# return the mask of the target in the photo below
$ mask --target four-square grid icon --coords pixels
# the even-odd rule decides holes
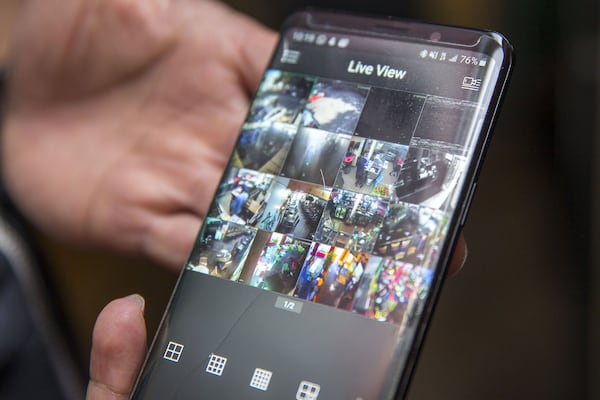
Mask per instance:
[[[163,356],[164,359],[177,363],[177,361],[178,363],[184,348],[184,345],[174,342],[170,341],[167,346],[167,347]]]
[[[296,400],[317,400],[320,390],[320,385],[306,381],[301,381],[296,394]],[[262,391],[267,391],[272,377],[272,372],[260,368],[256,368],[250,382],[249,386]],[[221,376],[227,362],[227,358],[213,353],[209,357],[208,363],[206,368],[206,372],[217,376]],[[176,342],[170,341],[167,346],[164,353],[163,358],[172,362],[178,363],[181,357],[185,345]]]
[[[320,385],[310,382],[306,381],[302,381],[299,386],[296,395],[296,400],[317,400],[320,390]]]

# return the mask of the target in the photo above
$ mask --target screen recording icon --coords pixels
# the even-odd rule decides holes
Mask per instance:
[[[463,79],[461,87],[462,89],[474,91],[479,91],[481,87],[482,79],[479,79],[472,77],[465,76]]]

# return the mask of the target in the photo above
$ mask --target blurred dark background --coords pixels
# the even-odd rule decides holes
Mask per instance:
[[[596,243],[600,243],[598,194],[600,189],[598,171],[600,104],[597,97],[600,80],[600,5],[594,0],[509,0],[502,2],[487,0],[327,1],[311,3],[320,7],[393,15],[447,24],[499,30],[513,42],[517,56],[516,67],[487,158],[465,232],[469,246],[469,257],[462,273],[447,281],[429,332],[410,393],[410,399],[600,399],[600,332],[599,257]],[[68,248],[41,237],[46,255],[50,261],[50,275],[74,336],[74,345],[83,365],[87,362],[91,329],[98,311],[110,299],[137,291],[147,298],[148,326],[154,332],[176,277],[146,262]],[[297,0],[284,2],[261,0],[231,2],[232,6],[275,29],[287,14],[310,3]],[[4,50],[17,0],[3,0],[0,6],[0,50]]]

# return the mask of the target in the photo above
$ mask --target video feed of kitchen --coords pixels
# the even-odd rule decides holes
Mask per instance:
[[[352,137],[334,185],[336,187],[355,192],[369,194],[389,198],[396,183],[400,171],[408,152],[409,146],[359,137]]]
[[[237,280],[242,270],[247,255],[257,231],[250,227],[223,220],[212,218],[206,218],[202,229],[198,237],[186,266],[186,268],[190,270],[231,280]]]
[[[348,249],[357,252],[371,252],[375,246],[388,206],[388,201],[380,197],[336,189],[331,192],[329,200],[314,237],[315,241]]]
[[[412,325],[413,319],[422,305],[430,288],[433,276],[433,269],[419,267],[412,264],[387,258],[371,257],[355,295],[351,310],[375,320],[395,323],[404,327]]]
[[[230,165],[232,167],[251,169],[264,173],[276,175],[280,173],[294,137],[297,131],[298,127],[294,125],[275,123],[267,123],[265,124],[258,123],[254,124],[246,124],[243,128],[236,146],[233,152]]]
[[[298,238],[312,240],[330,196],[331,189],[326,187],[281,177],[277,177],[261,220],[258,225],[260,229],[288,234]]]
[[[297,131],[307,99],[309,95],[313,82],[306,77],[274,70],[270,70],[266,73],[263,81],[260,86],[232,155],[230,166],[234,167],[252,169],[257,171],[276,175],[280,172],[294,136]]]
[[[418,205],[406,203],[390,204],[388,212],[384,220],[375,245],[374,254],[418,265],[433,265],[437,261],[446,232],[448,217],[445,212]]]
[[[309,250],[293,293],[295,297],[343,309],[350,310],[352,306],[354,297],[368,260],[369,256],[364,254],[354,253],[346,249],[319,243],[313,243]]]
[[[274,176],[247,169],[229,168],[226,175],[222,180],[218,188],[217,193],[207,216],[233,222],[238,224],[255,226],[263,216],[270,189],[275,180]]]
[[[270,70],[266,72],[255,98],[251,106],[249,114],[246,120],[246,125],[251,125],[255,123],[281,123],[294,125],[298,125],[302,117],[302,113],[313,84],[312,80],[302,75],[298,75],[277,70]]]
[[[472,146],[471,141],[475,139],[473,122],[478,109],[477,105],[471,102],[453,99],[429,96],[424,104],[422,112],[413,137],[431,141],[439,142],[440,148],[450,153],[459,154]],[[442,147],[447,146],[446,150]],[[476,123],[475,127],[479,128]]]
[[[342,134],[337,134],[312,128],[300,128],[293,141],[291,148],[280,175],[292,179],[300,180],[331,187],[334,183],[340,167],[348,148],[351,136]]]
[[[238,280],[252,286],[271,291],[291,295],[294,288],[310,246],[310,242],[297,239],[291,236],[275,232],[269,232],[259,231],[254,241],[246,262],[246,264]]]
[[[406,158],[400,169],[392,194],[395,201],[403,201],[449,211],[455,207],[457,194],[454,190],[463,174],[466,167],[466,157],[446,152],[440,149],[437,143],[426,142],[416,139],[412,143],[419,143],[410,147]]]
[[[357,123],[369,92],[369,88],[346,82],[329,80],[318,80],[313,87],[303,114],[302,126],[315,128],[335,133],[340,133],[353,134]]]
[[[472,104],[457,100],[434,97],[428,97],[410,143],[410,149],[400,171],[393,195],[401,201],[424,205],[430,207],[449,211],[455,208],[458,194],[455,190],[467,167],[467,158],[474,144],[475,137],[474,132],[480,127],[472,123],[474,115],[477,111],[476,107]]]

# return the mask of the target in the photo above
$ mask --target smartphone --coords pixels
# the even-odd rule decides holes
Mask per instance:
[[[465,221],[492,128],[511,67],[512,49],[502,34],[388,18],[374,18],[327,12],[302,11],[289,18],[282,28],[280,42],[254,98],[235,147],[153,343],[135,389],[132,399],[238,399],[355,400],[403,398],[407,388],[456,240]]]

